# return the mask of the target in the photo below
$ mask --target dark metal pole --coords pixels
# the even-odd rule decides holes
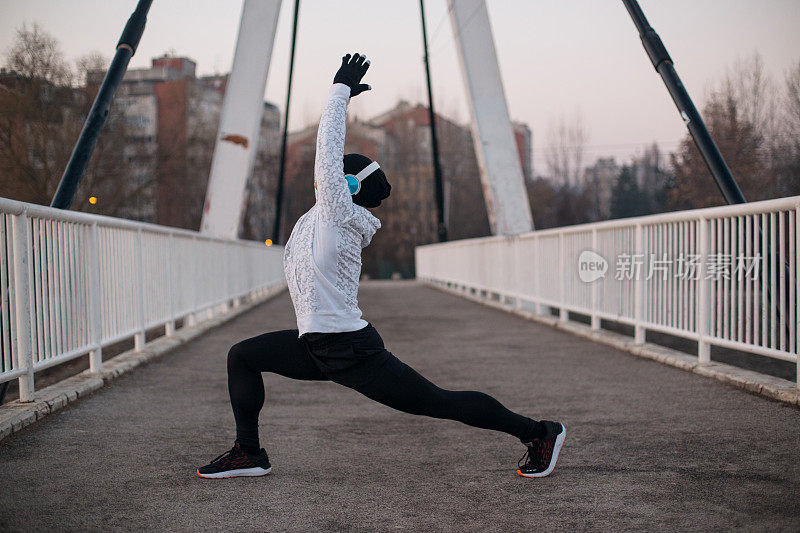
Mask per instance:
[[[291,44],[289,69],[283,133],[276,199],[276,210],[272,238],[274,244],[279,244],[282,206],[285,170],[290,101],[292,84],[295,50],[298,22],[298,17],[300,0],[295,0],[292,37]]]
[[[438,222],[438,237],[440,242],[447,241],[447,229],[444,218],[444,199],[442,175],[440,164],[436,128],[434,105],[432,94],[431,79],[429,63],[427,36],[424,8],[424,0],[420,0],[420,6],[422,25],[422,31],[424,50],[424,58],[429,104],[429,117],[431,133],[432,157],[433,161]]]
[[[100,133],[106,121],[117,89],[126,71],[129,62],[136,50],[143,33],[147,15],[153,0],[140,0],[135,10],[129,19],[118,42],[115,55],[102,83],[71,156],[50,206],[67,210],[71,205]]]
[[[622,0],[637,28],[643,45],[653,65],[665,84],[707,166],[725,199],[730,204],[740,204],[746,201],[723,158],[674,68],[672,60],[659,36],[649,24],[636,0]]]

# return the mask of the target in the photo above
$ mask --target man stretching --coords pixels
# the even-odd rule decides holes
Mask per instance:
[[[285,247],[283,264],[287,283],[296,314],[298,328],[262,334],[235,344],[229,351],[227,365],[229,394],[236,423],[236,439],[233,448],[197,470],[199,476],[206,478],[266,475],[272,470],[266,451],[259,444],[258,418],[265,396],[261,372],[270,372],[297,380],[330,380],[353,389],[378,402],[406,413],[459,421],[470,426],[504,432],[514,436],[528,447],[518,466],[517,474],[527,477],[544,477],[553,470],[565,437],[565,427],[557,422],[533,420],[510,411],[494,398],[481,392],[444,390],[436,386],[386,350],[377,330],[361,317],[357,296],[361,267],[361,252],[381,225],[367,208],[377,208],[389,195],[391,187],[379,164],[360,154],[344,154],[346,117],[349,99],[372,88],[361,81],[370,64],[363,55],[349,53],[342,60],[319,123],[315,165],[315,205],[298,220]]]

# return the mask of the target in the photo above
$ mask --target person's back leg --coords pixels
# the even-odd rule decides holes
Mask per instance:
[[[536,421],[511,411],[490,395],[475,391],[455,391],[443,389],[434,384],[385,349],[382,339],[374,328],[365,329],[336,350],[338,357],[351,357],[354,363],[343,371],[325,372],[330,379],[355,390],[380,403],[407,413],[457,421],[476,427],[504,432],[516,437],[527,446],[528,450],[519,464],[518,474],[528,477],[540,477],[548,475],[552,471],[564,441],[565,429],[562,423],[547,421]],[[317,354],[311,346],[311,355],[318,359],[323,353]]]
[[[453,391],[440,388],[387,351],[386,362],[369,382],[349,386],[370,398],[390,407],[407,413],[457,421],[475,427],[505,432],[518,438],[528,449],[518,464],[517,474],[524,477],[544,477],[552,472],[564,442],[565,429],[562,423],[549,421],[536,421],[511,411],[490,395],[475,391]]]
[[[399,360],[388,351],[385,364],[376,371],[373,379],[367,383],[350,387],[372,399],[397,410],[411,414],[458,421],[473,427],[505,432],[518,438],[524,443],[544,434],[544,428],[536,421],[507,409],[503,404],[490,395],[476,391],[457,391],[444,389],[434,384],[408,365]]]

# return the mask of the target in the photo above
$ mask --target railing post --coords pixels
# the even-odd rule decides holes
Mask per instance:
[[[591,330],[599,330],[601,322],[600,318],[597,314],[597,305],[599,286],[602,278],[592,281],[591,306]],[[598,253],[597,238],[597,232],[596,228],[592,228],[592,253]]]
[[[559,303],[560,307],[559,312],[559,318],[561,322],[566,322],[568,319],[568,312],[565,307],[565,281],[566,277],[565,270],[565,262],[564,237],[563,233],[559,233],[559,256],[558,260],[559,268]]]
[[[703,267],[707,262],[709,253],[708,222],[706,218],[700,218],[698,226],[699,236],[698,236],[700,260],[700,270],[698,280],[698,295],[696,311],[699,338],[698,341],[698,361],[702,363],[706,363],[710,362],[710,345],[707,341],[707,337],[709,333],[708,308],[709,288],[709,280],[704,276]]]
[[[143,277],[143,262],[142,231],[140,227],[137,231],[134,262],[135,260],[135,285],[137,308],[137,331],[134,337],[134,349],[139,352],[143,349],[145,342],[145,330],[144,301],[145,295]]]
[[[241,294],[250,292],[253,288],[252,278],[249,276],[245,277],[244,273],[246,272],[245,265],[247,260],[249,249],[240,245],[236,251],[236,266],[234,275],[236,280],[245,280],[245,283],[233,282],[234,289],[230,292],[239,295],[231,300],[231,308],[235,310],[239,308],[242,304],[242,299]],[[243,286],[245,290],[241,290]]]
[[[12,216],[14,281],[16,336],[16,364],[18,368],[24,367],[27,372],[18,378],[20,402],[32,402],[34,398],[34,376],[31,331],[30,284],[29,276],[30,252],[28,245],[28,228],[27,215],[24,210],[21,214]]]
[[[796,380],[797,388],[800,389],[800,243],[795,243],[795,301],[791,304],[795,306],[795,335],[796,339],[795,346],[797,360],[796,375]],[[800,240],[800,203],[795,208],[795,223],[796,229],[795,234],[795,238]]]
[[[197,271],[199,258],[198,257],[196,236],[192,235],[192,245],[190,249],[191,277],[190,276],[189,287],[198,287]],[[197,324],[197,315],[196,317],[198,302],[198,290],[191,290],[192,296],[192,304],[191,311],[185,319],[185,326],[192,327]]]
[[[206,315],[208,320],[212,319],[219,314],[224,305],[220,304],[216,304],[214,305],[210,305],[207,311]],[[212,252],[211,250],[212,255],[217,255],[213,252],[217,251],[214,249],[218,246],[218,242],[216,240],[211,244]],[[225,267],[223,266],[222,272],[218,273],[226,277],[225,271]],[[212,302],[214,299],[213,294],[211,298]]]
[[[91,337],[94,348],[90,351],[89,356],[90,371],[96,373],[102,372],[102,319],[101,306],[100,259],[99,231],[97,221],[90,226],[89,274],[90,278],[89,295],[89,314],[91,325]]]
[[[534,306],[534,312],[539,315],[544,314],[543,304],[541,302],[541,276],[542,270],[541,253],[541,245],[539,236],[537,234],[534,238],[534,264],[532,270],[534,274],[534,288],[536,300]]]
[[[167,265],[168,289],[169,319],[165,325],[165,336],[173,336],[175,333],[175,297],[173,283],[174,244],[174,235],[171,231],[168,236]]]
[[[631,259],[633,268],[635,309],[635,319],[634,342],[638,344],[644,344],[646,336],[646,331],[642,324],[644,320],[645,293],[644,288],[645,279],[642,271],[637,269],[635,261],[638,256],[644,257],[644,243],[643,228],[641,223],[637,223],[635,229],[635,249]],[[644,267],[644,259],[641,266]]]
[[[232,299],[229,297],[235,292],[232,288],[232,281],[231,264],[234,261],[227,260],[222,263],[224,264],[225,276],[226,294],[228,299],[224,301],[224,305],[222,306],[222,310],[223,314],[227,314],[232,306]],[[230,254],[236,258],[237,255],[235,252]],[[222,255],[226,257],[226,255],[223,250]]]
[[[515,307],[518,311],[522,309],[521,286],[522,288],[522,268],[520,259],[522,243],[520,238],[517,236],[512,241],[514,248],[514,272],[515,276],[514,287],[514,291],[516,295],[515,300]]]

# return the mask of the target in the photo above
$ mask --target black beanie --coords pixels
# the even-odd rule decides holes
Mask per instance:
[[[386,199],[390,193],[391,187],[382,169],[379,168],[373,172],[361,182],[361,189],[353,198],[354,203],[363,207],[372,208],[380,206],[382,200]],[[372,163],[372,160],[364,155],[352,153],[344,156],[344,174],[355,175]]]

